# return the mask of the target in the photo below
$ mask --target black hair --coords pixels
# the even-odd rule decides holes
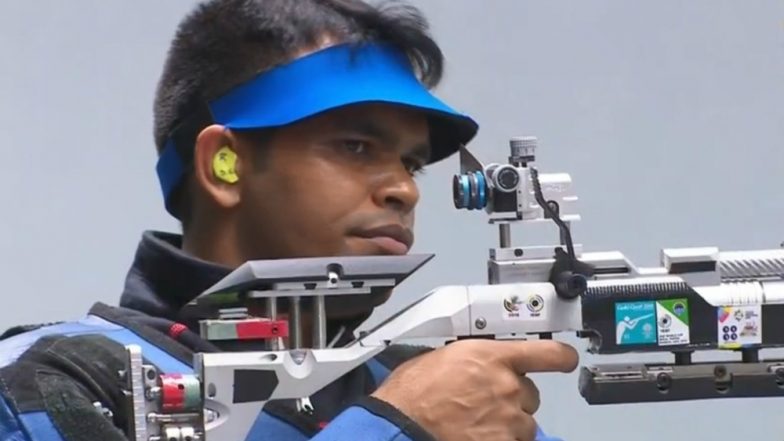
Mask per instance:
[[[375,5],[358,0],[209,0],[198,5],[180,24],[171,45],[157,89],[154,104],[154,137],[159,154],[176,126],[186,119],[203,103],[218,97],[261,72],[291,60],[298,51],[316,46],[325,35],[340,43],[384,42],[392,44],[405,53],[422,84],[431,89],[440,82],[443,71],[443,54],[429,33],[429,24],[418,8],[399,1],[389,1]],[[185,225],[188,210],[179,203],[183,211],[177,214]]]

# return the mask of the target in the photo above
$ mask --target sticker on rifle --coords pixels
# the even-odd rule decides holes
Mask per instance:
[[[620,345],[643,344],[654,344],[657,342],[656,321],[656,304],[652,301],[642,301],[640,302],[623,302],[615,304],[616,344]]]
[[[740,348],[746,346],[762,343],[762,326],[761,305],[749,306],[725,307],[717,308],[718,318],[718,344],[719,348]]]
[[[687,299],[668,299],[656,301],[656,313],[658,329],[658,346],[665,346],[689,344],[690,340],[689,312]]]
[[[508,296],[503,300],[504,318],[513,320],[518,319],[535,318],[540,316],[544,307],[544,301],[543,297],[537,294],[533,294],[523,300],[520,296],[514,295]]]

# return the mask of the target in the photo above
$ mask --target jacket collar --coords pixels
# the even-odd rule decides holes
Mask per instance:
[[[145,231],[138,246],[132,265],[127,275],[123,292],[120,299],[120,306],[140,311],[150,315],[176,320],[181,309],[189,302],[230,273],[229,268],[196,258],[181,250],[182,236],[177,234],[154,231]]]

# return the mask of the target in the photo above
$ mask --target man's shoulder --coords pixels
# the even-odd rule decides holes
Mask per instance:
[[[17,406],[25,407],[25,403],[38,397],[42,385],[52,376],[67,377],[83,385],[96,385],[102,381],[110,381],[114,387],[119,380],[119,372],[123,370],[126,358],[126,343],[115,334],[129,331],[125,327],[94,315],[90,314],[79,320],[33,325],[16,326],[4,332],[0,338],[0,389]]]
[[[126,413],[125,381],[121,373],[126,369],[127,345],[134,344],[141,346],[145,361],[157,366],[163,372],[189,372],[193,369],[183,360],[188,354],[172,355],[165,347],[175,344],[168,336],[142,324],[123,313],[122,309],[105,306],[92,309],[82,320],[36,325],[16,326],[3,333],[0,343],[0,433],[28,432],[34,428],[48,428],[48,434],[30,434],[33,440],[61,440],[56,434],[67,434],[69,440],[103,439],[108,440],[125,440],[123,432],[127,426]],[[110,411],[107,417],[102,410]]]
[[[164,372],[179,372],[190,371],[193,357],[192,351],[167,333],[150,324],[165,320],[143,314],[138,311],[96,303],[83,318],[77,320],[38,325],[30,325],[16,326],[5,331],[0,338],[0,368],[13,362],[43,338],[49,341],[54,337],[71,337],[102,336],[98,340],[114,342],[116,347],[124,351],[125,346],[132,344],[140,346],[145,357]]]
[[[103,334],[123,330],[121,326],[107,321],[95,316],[89,315],[79,320],[50,323],[19,325],[7,329],[0,337],[0,367],[6,366],[14,362],[42,339],[51,339],[58,336],[73,336]]]
[[[121,440],[122,432],[117,428],[125,426],[122,410],[125,406],[121,386],[122,380],[120,373],[125,367],[125,351],[124,346],[100,333],[79,333],[55,332],[41,333],[35,339],[28,335],[41,330],[53,331],[61,328],[65,323],[42,327],[7,338],[2,343],[14,343],[9,351],[8,345],[3,350],[15,353],[12,357],[3,352],[4,364],[0,369],[0,412],[6,416],[0,419],[0,430],[26,432],[34,440],[60,440],[61,435],[74,440],[88,439],[87,435],[100,435],[101,439]],[[114,411],[115,418],[106,418],[99,409],[109,409]]]
[[[99,333],[89,333],[74,335],[63,333],[52,333],[38,337],[31,343],[23,345],[16,345],[12,348],[19,355],[12,357],[5,356],[4,364],[0,367],[0,389],[18,407],[27,408],[26,403],[37,400],[42,386],[53,376],[70,378],[78,383],[85,385],[112,377],[111,384],[116,385],[125,362],[125,349],[123,345]],[[14,339],[26,337],[24,333]]]

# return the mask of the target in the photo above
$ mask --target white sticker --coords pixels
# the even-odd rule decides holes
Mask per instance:
[[[762,343],[762,326],[761,305],[755,305],[753,306],[721,307],[717,308],[718,316],[717,326],[718,336],[718,346],[721,348],[736,348]]]
[[[510,296],[504,299],[503,304],[504,313],[503,317],[507,320],[518,320],[539,317],[544,309],[544,300],[540,295],[534,294],[522,300],[519,296],[515,295]]]
[[[670,299],[656,302],[656,311],[658,335],[658,346],[665,346],[689,344],[690,342],[689,312],[686,299]]]

